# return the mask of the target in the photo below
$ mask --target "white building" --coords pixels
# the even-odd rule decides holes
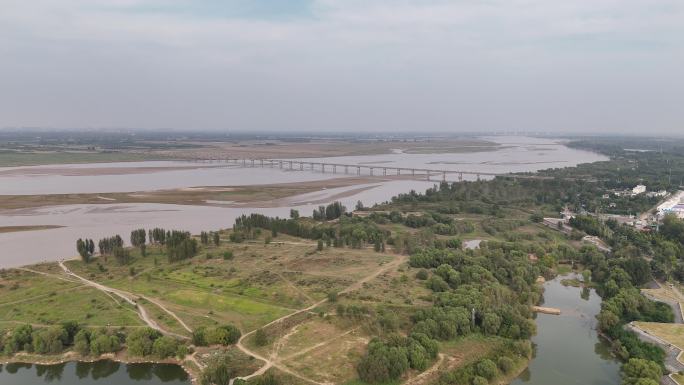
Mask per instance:
[[[633,188],[631,193],[633,196],[641,194],[646,192],[646,186],[644,185],[638,185]]]

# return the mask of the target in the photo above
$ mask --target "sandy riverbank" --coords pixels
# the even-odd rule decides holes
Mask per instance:
[[[346,177],[324,180],[261,185],[241,186],[209,186],[163,190],[116,193],[51,194],[39,195],[6,195],[0,196],[0,210],[30,209],[49,206],[84,204],[143,203],[152,203],[209,206],[226,207],[278,207],[284,204],[293,205],[292,199],[300,195],[331,189],[359,186],[358,188],[341,191],[325,198],[307,200],[307,203],[316,204],[348,197],[368,189],[380,183],[395,180],[407,179],[409,176],[388,176],[386,177]],[[30,211],[26,211],[25,215],[30,215]]]

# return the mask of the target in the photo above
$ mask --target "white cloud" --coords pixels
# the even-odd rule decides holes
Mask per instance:
[[[316,0],[309,15],[287,19],[202,17],[190,13],[138,11],[168,6],[169,2],[138,0],[0,0],[0,115],[0,125],[87,126],[146,126],[272,128],[356,127],[414,129],[480,128],[485,129],[563,129],[624,128],[636,130],[650,123],[665,131],[679,126],[684,116],[672,106],[682,98],[678,91],[684,83],[684,3],[674,0],[492,0],[488,1]],[[559,114],[567,119],[557,122]]]

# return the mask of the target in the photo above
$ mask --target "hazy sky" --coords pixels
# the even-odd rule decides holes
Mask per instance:
[[[83,128],[99,127],[261,130],[491,131],[502,130],[653,133],[684,132],[684,1],[680,0],[251,0],[0,0],[0,127],[34,126]]]

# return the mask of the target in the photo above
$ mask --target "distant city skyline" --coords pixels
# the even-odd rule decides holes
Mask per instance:
[[[681,135],[684,126],[684,3],[677,0],[496,0],[492,1],[400,0],[34,0],[3,0],[0,15],[0,127],[163,129],[250,132],[448,132],[516,132],[653,135]]]

